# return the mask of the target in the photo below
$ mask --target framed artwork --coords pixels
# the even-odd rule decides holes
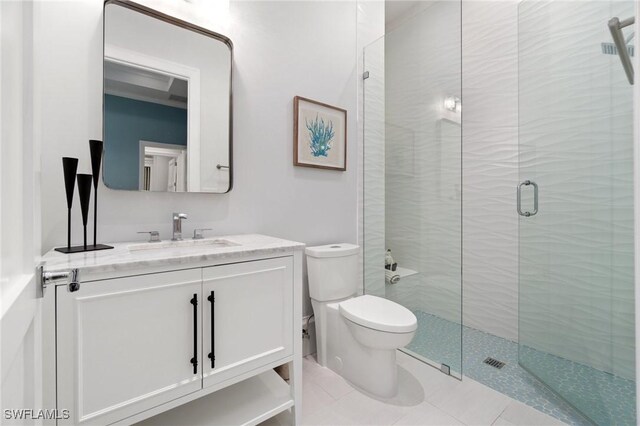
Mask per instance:
[[[345,171],[346,167],[347,131],[347,111],[343,109],[301,97],[297,96],[294,99],[294,166],[300,166]]]

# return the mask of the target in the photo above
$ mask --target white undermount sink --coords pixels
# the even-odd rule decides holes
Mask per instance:
[[[129,245],[128,247],[129,251],[146,250],[177,248],[206,247],[217,248],[222,248],[240,246],[241,244],[225,239],[216,238],[212,239],[192,239],[177,241],[172,241],[150,242]]]

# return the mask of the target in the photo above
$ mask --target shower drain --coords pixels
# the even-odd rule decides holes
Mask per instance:
[[[486,364],[487,364],[498,369],[501,369],[507,364],[503,362],[498,360],[491,357],[487,357],[483,362]]]

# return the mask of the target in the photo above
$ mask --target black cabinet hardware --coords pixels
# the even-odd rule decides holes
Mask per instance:
[[[197,374],[198,361],[197,354],[197,332],[198,334],[197,325],[197,304],[198,306],[197,294],[193,294],[193,298],[189,301],[193,306],[193,333],[194,331],[193,340],[193,356],[190,361],[193,366],[193,374]]]
[[[207,299],[211,304],[210,330],[211,334],[211,351],[208,355],[208,357],[211,361],[211,369],[215,368],[215,329],[214,324],[215,326],[215,317],[214,313],[215,311],[214,307],[215,297],[214,291],[211,291]]]

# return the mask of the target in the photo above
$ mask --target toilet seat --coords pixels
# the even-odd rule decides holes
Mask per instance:
[[[339,304],[339,310],[341,315],[347,319],[357,324],[371,329],[393,333],[407,333],[414,332],[417,328],[417,319],[413,313],[406,308],[396,303],[386,299],[369,295],[364,295],[349,299]]]

